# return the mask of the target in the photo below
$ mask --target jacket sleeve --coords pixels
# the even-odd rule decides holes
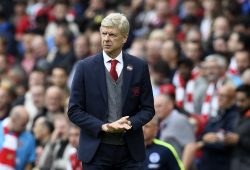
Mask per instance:
[[[138,112],[133,116],[128,119],[130,120],[134,130],[140,128],[152,119],[155,113],[154,107],[154,103],[152,89],[149,72],[148,66],[145,61],[144,64],[142,80],[142,92],[140,98],[140,111]]]
[[[104,122],[103,122],[86,111],[85,104],[85,87],[84,66],[85,66],[83,62],[79,62],[77,66],[72,85],[71,90],[71,95],[69,101],[69,103],[68,116],[71,121],[82,129],[86,130],[88,133],[96,137],[100,134],[102,124],[104,124]]]

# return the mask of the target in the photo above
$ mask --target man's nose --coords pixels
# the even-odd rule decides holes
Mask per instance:
[[[106,41],[110,40],[110,38],[109,34],[106,34],[104,37],[105,42]]]

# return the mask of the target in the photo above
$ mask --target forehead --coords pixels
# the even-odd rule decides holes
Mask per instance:
[[[224,94],[228,94],[232,93],[228,88],[224,87],[223,87],[219,89],[219,93],[222,94],[223,93]]]
[[[35,125],[42,125],[44,123],[45,119],[44,117],[42,117],[38,118],[35,122]]]
[[[213,67],[213,66],[217,67],[218,66],[215,60],[210,60],[205,62],[205,67]]]
[[[100,29],[101,32],[114,33],[119,33],[119,29],[115,27],[107,27],[101,26]]]
[[[248,59],[249,59],[249,56],[247,52],[236,52],[235,54],[235,58],[238,59],[243,59],[241,58]]]
[[[236,98],[242,98],[247,99],[247,95],[243,92],[240,91],[236,93]]]

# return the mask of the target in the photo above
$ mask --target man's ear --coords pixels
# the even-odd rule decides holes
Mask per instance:
[[[127,41],[128,37],[128,35],[127,35],[123,37],[123,41],[122,41],[124,45]]]

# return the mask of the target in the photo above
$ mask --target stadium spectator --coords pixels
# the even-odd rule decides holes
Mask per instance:
[[[82,163],[81,161],[77,159],[77,150],[79,146],[80,129],[80,128],[73,124],[71,124],[69,130],[69,143],[72,147],[72,151],[71,149],[69,164],[67,166],[67,170],[82,170]]]
[[[228,170],[230,166],[230,156],[232,152],[232,148],[227,147],[224,142],[224,135],[232,131],[235,123],[236,118],[239,114],[236,108],[234,103],[235,95],[235,88],[229,85],[225,85],[219,88],[218,97],[218,102],[219,108],[218,113],[216,117],[211,117],[208,121],[205,128],[202,138],[202,140],[204,143],[203,149],[203,153],[199,167],[202,170],[212,170],[210,169],[219,170]]]
[[[64,92],[68,94],[69,92],[67,85],[68,75],[66,68],[61,66],[62,67],[58,66],[57,66],[52,69],[51,78],[51,84],[55,86],[57,86],[63,90]]]
[[[57,66],[61,66],[66,67],[68,73],[69,72],[70,72],[76,59],[75,58],[74,52],[72,48],[73,36],[72,32],[69,29],[62,25],[61,25],[57,27],[55,35],[55,39],[56,51],[51,51],[47,58],[48,62],[50,63],[52,68],[56,67]]]
[[[175,72],[176,71],[178,62],[181,56],[180,57],[181,49],[179,43],[177,41],[170,39],[169,39],[164,42],[163,43],[161,50],[161,57],[162,61],[167,63],[169,65],[170,69],[170,80],[172,80]]]
[[[249,115],[250,117],[250,86],[248,85],[240,85],[236,90],[236,105],[238,106],[240,115],[239,121],[238,119],[235,128],[234,126],[233,132],[226,133],[224,141],[226,145],[233,146],[234,148],[231,162],[231,166],[230,170],[245,170],[249,169],[250,165],[249,161],[250,157],[249,151],[250,147],[249,142],[250,138],[249,137],[250,133],[249,129],[250,123]]]
[[[200,108],[197,109],[196,113],[199,113],[205,115],[211,116],[215,116],[217,113],[218,105],[216,92],[223,84],[227,84],[228,83],[233,85],[233,83],[231,79],[226,74],[227,64],[226,60],[223,56],[215,54],[213,54],[206,57],[204,63],[203,68],[204,66],[204,77],[200,77],[199,81],[203,81],[203,85],[208,87],[204,88],[204,87],[200,88],[198,86],[195,90],[196,94],[197,92],[201,98],[200,100],[194,101],[195,102],[199,102],[201,101],[203,103],[198,105]],[[205,78],[205,81],[201,80],[201,79]]]
[[[0,131],[0,169],[2,169],[31,170],[35,161],[35,140],[32,134],[29,132],[25,130],[26,125],[28,122],[29,116],[27,110],[22,106],[16,106],[11,110],[10,115],[10,116],[2,121],[1,120],[0,126],[1,130]]]
[[[36,140],[36,158],[35,167],[38,167],[39,162],[42,154],[46,145],[47,145],[50,140],[52,133],[54,129],[54,127],[51,121],[45,117],[41,116],[43,117],[39,117],[34,123],[33,129],[32,130]]]
[[[174,108],[175,102],[173,98],[169,95],[165,95],[161,94],[155,97],[155,106],[156,114],[159,118],[160,123],[159,132],[159,139],[172,145],[176,150],[179,156],[182,157],[182,153],[185,146],[189,143],[194,142],[195,138],[194,135],[194,131],[186,116]]]
[[[90,52],[90,55],[94,55],[101,51],[102,47],[101,46],[101,38],[100,33],[95,31],[95,32],[90,33],[89,38],[90,48],[89,46],[90,50],[89,48]]]
[[[45,94],[45,109],[44,109],[34,118],[34,122],[38,117],[43,116],[47,117],[49,120],[53,122],[56,115],[59,115],[64,113],[64,106],[65,94],[63,90],[59,87],[55,86],[51,86],[47,88]]]
[[[228,84],[227,84],[220,87],[218,91],[218,103],[219,107],[218,112],[215,117],[210,117],[207,122],[204,130],[200,139],[197,139],[197,142],[189,143],[184,150],[183,159],[184,166],[187,170],[191,168],[193,162],[195,166],[197,166],[199,170],[212,170],[210,169],[219,170],[228,170],[230,167],[230,163],[232,151],[232,147],[225,143],[225,138],[226,134],[232,132],[236,121],[240,113],[238,112],[234,102],[235,96],[235,88]],[[201,149],[202,153],[196,158],[197,155],[195,153]]]
[[[9,89],[8,88],[0,87],[0,120],[2,120],[9,116],[9,114],[11,107],[11,93]]]
[[[24,105],[29,114],[29,121],[27,125],[28,130],[30,130],[33,123],[34,118],[39,114],[39,111],[41,111],[43,107],[44,97],[42,96],[45,94],[45,90],[43,86],[45,85],[45,77],[46,79],[44,72],[40,70],[34,70],[30,73],[28,81],[28,90],[26,90],[25,94],[17,98],[12,104],[13,106],[20,105]],[[37,86],[41,86],[43,87],[38,87],[37,89]],[[34,95],[35,99],[33,97]]]
[[[152,120],[145,125],[143,126],[144,138],[146,149],[146,159],[144,162],[144,170],[149,170],[151,169],[162,170],[166,169],[171,170],[184,170],[182,163],[177,153],[174,148],[174,147],[167,143],[162,141],[155,138],[157,134],[158,130],[158,118],[155,116]]]
[[[57,115],[55,119],[54,120],[54,130],[48,143],[45,147],[40,158],[39,164],[39,168],[43,170],[55,170],[59,169],[62,170],[66,170],[70,155],[72,148],[72,147],[69,143],[68,139],[69,131],[69,123],[67,118],[63,115]]]

